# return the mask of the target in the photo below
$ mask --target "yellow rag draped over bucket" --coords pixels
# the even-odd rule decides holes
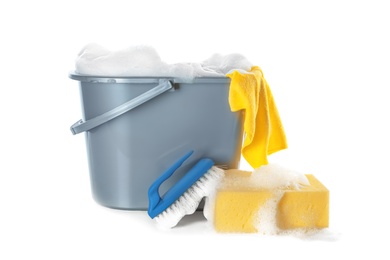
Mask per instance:
[[[241,73],[237,70],[225,75],[231,79],[229,94],[229,99],[230,107],[233,112],[241,110],[245,110],[244,130],[246,134],[242,148],[242,155],[253,168],[257,168],[268,163],[267,156],[280,150],[287,148],[287,143],[285,133],[269,86],[263,75],[260,67],[254,66],[249,73]]]

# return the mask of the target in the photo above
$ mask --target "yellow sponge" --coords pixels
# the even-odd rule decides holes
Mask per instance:
[[[274,223],[279,230],[285,230],[299,228],[323,228],[328,227],[329,221],[329,191],[312,175],[305,175],[311,184],[298,190],[293,190],[289,189],[276,192],[271,190],[261,189],[243,185],[223,185],[217,191],[215,199],[214,212],[214,225],[216,230],[220,232],[238,232],[251,233],[258,232],[259,223],[263,221],[270,221],[261,218],[259,212],[269,206],[269,202],[275,200],[275,207],[273,215]],[[251,173],[242,171],[227,171],[225,179],[232,177],[237,178],[244,183],[250,177]]]

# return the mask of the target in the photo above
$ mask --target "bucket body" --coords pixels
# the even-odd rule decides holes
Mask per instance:
[[[151,184],[167,169],[176,161],[189,151],[194,150],[193,154],[160,188],[160,194],[163,194],[174,184],[200,159],[204,157],[210,158],[218,165],[229,168],[238,168],[242,143],[243,127],[243,121],[242,114],[238,112],[231,113],[228,98],[230,79],[226,78],[197,78],[190,82],[185,82],[174,78],[169,80],[173,83],[174,89],[166,92],[113,119],[85,132],[92,193],[95,201],[104,206],[112,208],[134,210],[146,210],[148,206],[148,190]],[[86,121],[105,113],[138,96],[156,87],[161,79],[157,78],[96,77],[73,74],[69,77],[79,81],[83,120]]]

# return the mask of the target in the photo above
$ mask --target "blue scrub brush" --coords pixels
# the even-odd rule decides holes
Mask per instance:
[[[148,190],[149,202],[148,214],[152,219],[156,219],[160,226],[167,228],[172,228],[186,215],[193,214],[196,210],[203,197],[211,196],[209,195],[216,190],[214,189],[224,175],[224,171],[218,167],[214,166],[214,162],[210,159],[206,158],[200,160],[174,185],[161,197],[160,196],[158,190],[161,184],[165,181],[192,155],[193,151],[188,153],[175,163],[154,182]]]

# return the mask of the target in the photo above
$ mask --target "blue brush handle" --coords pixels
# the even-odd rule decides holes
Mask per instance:
[[[148,191],[149,203],[149,205],[148,212],[155,208],[159,202],[160,202],[161,198],[158,191],[161,184],[171,176],[184,162],[186,160],[193,154],[193,151],[191,151],[177,161],[157,179],[155,181],[150,187]]]
[[[215,164],[211,159],[206,158],[202,159],[193,167],[173,186],[164,194],[163,199],[159,195],[158,190],[161,184],[171,176],[182,164],[182,163],[192,155],[193,151],[191,151],[179,160],[173,165],[165,172],[153,183],[149,189],[148,193],[149,199],[149,204],[148,213],[151,218],[153,218],[162,212],[170,206],[182,195],[197,181]]]

